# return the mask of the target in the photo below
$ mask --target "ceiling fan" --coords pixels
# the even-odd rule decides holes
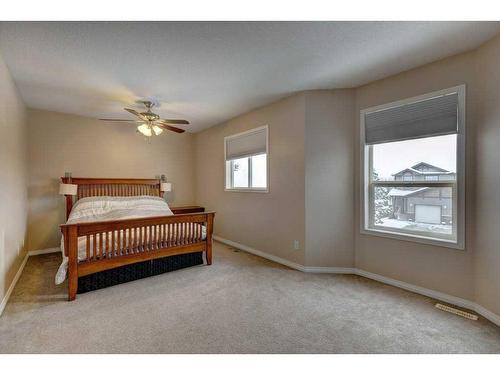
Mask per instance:
[[[190,123],[186,120],[180,119],[163,119],[158,115],[152,112],[151,108],[156,105],[151,101],[140,101],[137,103],[142,103],[146,108],[146,112],[139,112],[133,109],[127,108],[123,109],[138,117],[138,119],[99,119],[103,121],[118,122],[130,123],[137,124],[137,131],[147,137],[151,137],[156,135],[160,135],[165,129],[179,133],[183,133],[185,130],[169,125],[172,124],[178,124],[187,125]]]

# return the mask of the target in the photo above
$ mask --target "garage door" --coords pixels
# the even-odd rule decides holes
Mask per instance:
[[[441,206],[435,205],[415,205],[415,222],[427,223],[436,224],[441,224]]]

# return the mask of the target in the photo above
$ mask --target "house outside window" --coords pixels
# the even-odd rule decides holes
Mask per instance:
[[[230,191],[253,192],[268,192],[268,152],[269,148],[268,143],[268,126],[263,126],[248,131],[232,135],[224,138],[225,156],[225,190]]]
[[[458,86],[453,88],[385,105],[367,109],[361,111],[361,161],[362,165],[361,214],[361,233],[464,249],[464,198],[464,130],[465,86]]]

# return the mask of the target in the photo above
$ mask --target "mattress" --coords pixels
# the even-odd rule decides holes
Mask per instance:
[[[122,197],[118,197],[98,196],[100,197],[88,197],[78,200],[74,206],[66,223],[71,224],[88,222],[109,221],[127,219],[162,216],[169,216],[173,214],[168,205],[162,198],[149,196]],[[115,249],[124,248],[123,244],[129,243],[129,235],[132,243],[139,237],[146,241],[149,239],[150,233],[146,228],[142,228],[142,233],[131,231],[120,231],[119,235],[114,236]],[[63,260],[59,268],[55,278],[56,284],[60,284],[66,279],[68,258],[64,254],[64,239],[62,236],[61,241],[61,249]],[[78,237],[78,259],[81,261],[86,259],[86,237]],[[196,224],[195,232],[202,234],[202,239],[206,239],[206,227],[200,224]],[[165,238],[165,243],[177,236],[175,230],[170,232],[170,238]],[[187,238],[193,235],[191,231],[186,231],[182,234]],[[108,247],[112,249],[111,242],[112,235],[108,235]],[[100,236],[96,237],[96,247],[99,248]],[[90,242],[90,249],[93,249],[93,239],[91,235]],[[156,233],[159,233],[160,227],[156,226]],[[114,256],[122,255],[115,251]],[[103,236],[103,242],[106,241],[106,236]],[[162,241],[156,243],[163,245]]]

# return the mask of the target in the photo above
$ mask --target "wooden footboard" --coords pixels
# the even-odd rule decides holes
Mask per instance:
[[[61,225],[61,230],[63,234],[65,252],[68,259],[68,297],[70,301],[75,299],[78,286],[78,277],[130,264],[173,255],[205,251],[207,265],[212,264],[212,243],[213,223],[215,212],[184,214],[156,217]],[[78,259],[78,247],[85,247],[85,259]],[[205,225],[206,231],[206,236],[204,239],[201,224]]]

